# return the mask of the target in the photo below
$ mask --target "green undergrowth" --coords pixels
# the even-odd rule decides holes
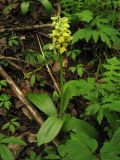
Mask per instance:
[[[57,1],[49,0],[24,0],[17,3],[10,2],[4,3],[0,1],[3,5],[0,12],[9,21],[10,17],[18,15],[23,18],[28,17],[32,14],[38,12],[37,7],[42,11],[46,18],[41,24],[46,22],[51,25],[49,30],[50,34],[43,33],[45,37],[42,39],[37,36],[37,45],[40,50],[25,49],[24,42],[27,38],[26,34],[21,36],[13,31],[12,33],[7,33],[7,50],[14,51],[9,53],[0,53],[1,58],[0,65],[8,72],[18,85],[22,88],[27,100],[35,107],[44,120],[42,126],[31,126],[34,133],[31,142],[24,135],[24,127],[25,131],[29,130],[26,126],[27,122],[22,125],[19,121],[23,122],[21,115],[21,104],[16,103],[16,96],[10,90],[7,80],[0,79],[0,114],[2,118],[1,122],[0,141],[0,158],[3,160],[15,160],[15,156],[10,145],[15,145],[24,147],[23,151],[19,155],[18,159],[33,160],[120,160],[120,51],[120,36],[119,23],[120,15],[119,11],[120,5],[120,0],[61,0]],[[14,110],[14,105],[20,105],[20,112],[13,114]],[[18,74],[13,75],[15,69],[19,70]],[[36,32],[29,31],[36,37],[37,29]],[[19,48],[19,53],[13,54]],[[25,110],[25,114],[29,117],[29,115]],[[35,24],[39,21],[34,19]],[[19,76],[20,71],[23,73]],[[15,68],[12,66],[18,66]]]

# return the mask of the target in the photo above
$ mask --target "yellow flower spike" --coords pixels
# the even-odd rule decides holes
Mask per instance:
[[[71,31],[69,29],[68,18],[66,17],[61,18],[57,16],[55,17],[53,17],[51,18],[53,22],[52,21],[52,25],[54,29],[53,29],[51,34],[50,35],[50,36],[52,40],[52,44],[51,49],[52,47],[55,53],[58,52],[62,54],[63,53],[66,51],[67,51],[67,47],[70,42],[72,39],[71,35]],[[54,49],[53,47],[54,45]]]

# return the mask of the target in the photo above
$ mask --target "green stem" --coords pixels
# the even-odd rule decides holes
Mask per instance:
[[[63,65],[62,54],[59,54],[59,58],[60,66],[60,83],[61,95],[62,97],[63,91],[63,86],[64,82],[63,69]]]

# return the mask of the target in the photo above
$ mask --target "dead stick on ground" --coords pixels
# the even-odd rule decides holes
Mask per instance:
[[[3,57],[0,53],[0,60],[6,60],[19,61],[23,63],[27,63],[25,61],[19,58],[12,57],[4,56]]]
[[[41,125],[43,124],[43,119],[42,118],[33,106],[30,104],[29,103],[26,99],[22,92],[14,82],[11,78],[1,66],[0,67],[0,75],[7,80],[13,91],[17,96],[19,99],[27,108],[33,116],[36,121]]]
[[[58,86],[56,80],[55,82],[55,78],[54,78],[48,65],[46,63],[46,67],[49,74],[58,92],[60,93],[60,90]],[[43,57],[45,58],[45,56],[42,48],[38,34],[36,34],[39,46],[41,52]]]
[[[12,79],[2,67],[0,65],[0,75],[7,80],[13,91],[19,99],[27,108],[34,118],[40,125],[40,127],[43,123],[44,122],[43,119],[38,112],[27,100],[20,89],[19,88],[14,82]],[[54,140],[53,143],[55,146],[58,146],[58,142],[59,144],[58,140]]]
[[[1,28],[0,29],[0,33],[8,32],[17,31],[22,31],[31,30],[35,30],[43,28],[51,27],[51,24],[38,24],[38,25],[24,26],[19,26],[8,28],[3,28],[5,27]]]
[[[15,68],[19,70],[25,75],[24,69],[15,63],[10,60],[7,60],[8,63]]]

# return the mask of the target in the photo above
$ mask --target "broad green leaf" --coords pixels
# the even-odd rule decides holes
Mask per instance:
[[[74,86],[75,87],[70,86],[72,87],[67,87],[65,91],[64,91],[62,96],[61,99],[60,108],[60,112],[63,113],[65,112],[69,104],[70,99],[74,96],[78,96],[78,92],[76,87]]]
[[[37,136],[38,144],[39,146],[45,143],[49,143],[50,142],[56,137],[60,130],[63,124],[63,121],[55,116],[52,116],[50,117],[44,122],[42,126],[38,132]]]
[[[48,14],[51,14],[52,12],[52,5],[50,1],[48,0],[38,0],[45,8]]]
[[[12,153],[7,147],[8,146],[3,145],[5,144],[0,144],[0,156],[2,159],[3,160],[15,160],[15,159]]]
[[[68,87],[63,94],[61,98],[60,108],[60,112],[63,114],[66,110],[68,106],[69,102],[72,97],[71,91],[69,87]]]
[[[64,84],[63,90],[63,94],[61,98],[60,108],[60,112],[63,113],[65,112],[68,106],[70,99],[75,96],[80,96],[81,91],[80,90],[80,81],[74,80],[72,80]]]
[[[27,96],[28,98],[36,107],[49,116],[53,115],[57,113],[56,109],[51,99],[48,95],[49,94],[43,93],[45,94],[33,93],[28,93]]]
[[[26,14],[28,11],[30,3],[30,1],[23,1],[21,4],[21,10],[22,14]]]
[[[63,130],[68,132],[71,131],[76,132],[74,133],[82,132],[91,137],[97,139],[98,137],[98,133],[96,129],[90,124],[87,122],[83,120],[74,118],[75,117],[70,117],[69,119],[65,121],[63,126]]]

